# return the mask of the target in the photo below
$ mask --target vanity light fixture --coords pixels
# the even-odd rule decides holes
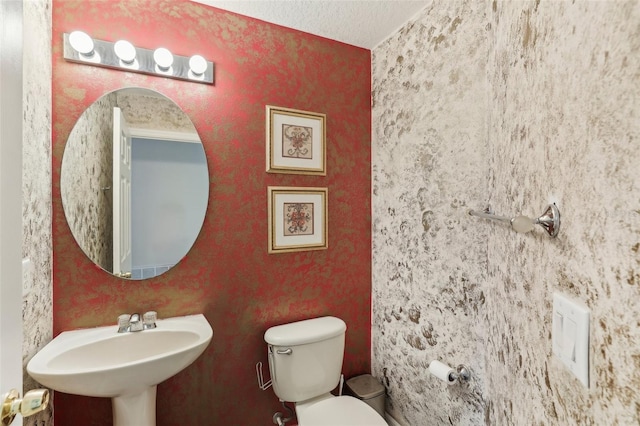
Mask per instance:
[[[186,56],[174,55],[168,49],[161,47],[154,50],[137,47],[125,40],[120,40],[116,42],[94,39],[82,31],[76,31],[63,34],[64,57],[67,61],[77,63],[146,74],[202,83],[214,84],[214,64],[200,55]]]

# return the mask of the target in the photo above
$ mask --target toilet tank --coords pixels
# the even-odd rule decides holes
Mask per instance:
[[[266,331],[264,338],[268,346],[268,358],[272,383],[275,394],[283,401],[299,402],[328,393],[338,385],[341,373],[344,351],[346,324],[341,319],[333,317],[321,317],[272,327]]]

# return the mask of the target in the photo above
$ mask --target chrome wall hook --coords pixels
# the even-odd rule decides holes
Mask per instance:
[[[551,237],[556,237],[559,231],[560,223],[560,212],[555,204],[549,204],[547,208],[543,214],[536,220],[536,224],[538,224],[544,228]]]
[[[509,224],[515,232],[526,233],[534,229],[535,225],[539,225],[552,237],[556,237],[559,231],[560,225],[560,212],[555,204],[549,204],[543,214],[536,219],[521,215],[510,218],[509,217],[494,215],[489,206],[482,212],[471,210],[467,211],[469,215],[477,217],[500,222]]]
[[[467,383],[471,380],[471,375],[469,367],[463,364],[461,364],[457,366],[457,380],[461,383]]]

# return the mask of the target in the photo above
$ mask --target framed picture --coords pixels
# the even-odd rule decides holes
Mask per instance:
[[[327,204],[328,188],[297,187],[268,187],[268,253],[281,253],[299,251],[328,249],[328,244],[327,238],[328,234]]]
[[[270,173],[278,173],[316,175],[326,176],[326,118],[325,114],[271,106],[266,106],[266,171]]]

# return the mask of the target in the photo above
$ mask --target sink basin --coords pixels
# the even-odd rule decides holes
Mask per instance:
[[[212,339],[213,330],[202,314],[156,320],[157,328],[137,332],[117,333],[117,325],[63,332],[36,354],[27,365],[27,371],[38,382],[57,391],[87,396],[113,398],[114,425],[155,425],[155,397],[157,384],[176,374],[192,363],[201,355]]]

